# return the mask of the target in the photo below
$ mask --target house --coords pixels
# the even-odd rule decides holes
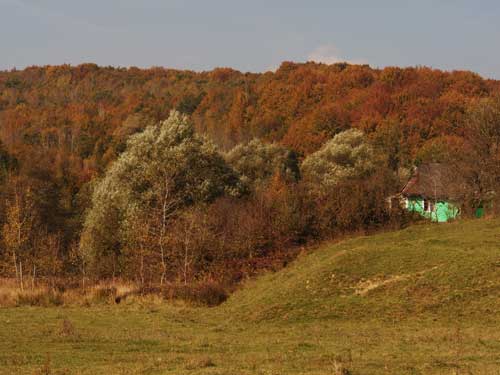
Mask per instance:
[[[460,207],[465,195],[466,185],[463,180],[459,177],[459,173],[455,173],[451,167],[445,164],[433,163],[423,164],[416,168],[413,175],[404,187],[401,193],[402,203],[407,210],[417,213],[436,222],[446,222],[456,218],[460,213]]]

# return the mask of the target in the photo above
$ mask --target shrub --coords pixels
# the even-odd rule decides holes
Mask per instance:
[[[203,305],[211,307],[219,305],[228,299],[228,292],[224,286],[214,281],[206,281],[204,282],[185,284],[173,283],[163,286],[143,287],[138,293],[142,295],[146,295],[153,294],[160,295],[164,298],[170,300],[182,300],[197,304]]]
[[[22,292],[17,295],[16,306],[39,306],[43,307],[56,306],[60,306],[64,304],[63,294],[51,289],[43,289],[39,290]]]
[[[92,289],[91,294],[91,302],[100,303],[109,303],[113,301],[115,301],[117,293],[117,288],[114,286],[97,286]]]
[[[219,305],[227,300],[228,294],[224,287],[217,283],[213,282],[207,282],[203,283],[193,290],[193,300],[208,306],[215,306]]]

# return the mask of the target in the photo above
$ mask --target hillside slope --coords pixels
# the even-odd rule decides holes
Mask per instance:
[[[422,317],[428,317],[461,321],[472,319],[477,322],[491,323],[500,320],[500,229],[500,220],[475,220],[442,225],[422,224],[400,231],[353,239],[329,246],[299,258],[288,268],[276,273],[267,275],[253,282],[232,296],[224,308],[239,318],[254,320],[280,320],[305,321],[328,318],[337,319],[382,319],[391,321]]]
[[[498,374],[500,369],[500,315],[500,220],[475,220],[442,225],[417,225],[402,231],[357,238],[328,246],[301,257],[286,269],[251,281],[231,297],[228,302],[216,308],[199,308],[131,297],[120,304],[81,307],[71,306],[46,308],[32,307],[0,308],[0,374],[68,373],[89,374],[189,374],[247,375],[264,374],[329,375],[339,373],[339,363],[353,375],[417,375],[467,374],[484,375]]]

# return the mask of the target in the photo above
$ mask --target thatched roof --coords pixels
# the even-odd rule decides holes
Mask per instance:
[[[463,178],[450,165],[435,163],[423,164],[416,168],[414,174],[402,190],[402,195],[407,196],[420,196],[424,198],[448,200],[459,200],[464,196],[466,188]]]

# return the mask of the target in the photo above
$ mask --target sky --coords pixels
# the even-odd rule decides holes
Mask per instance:
[[[276,69],[283,61],[332,63],[342,61],[367,64],[373,67],[398,66],[427,66],[447,70],[472,70],[487,78],[500,79],[500,1],[496,0],[300,0],[33,0],[0,0],[0,69],[22,68],[33,65],[77,64],[91,62],[100,65],[149,67],[159,66],[200,71],[221,67],[230,67],[243,71],[260,72]]]

